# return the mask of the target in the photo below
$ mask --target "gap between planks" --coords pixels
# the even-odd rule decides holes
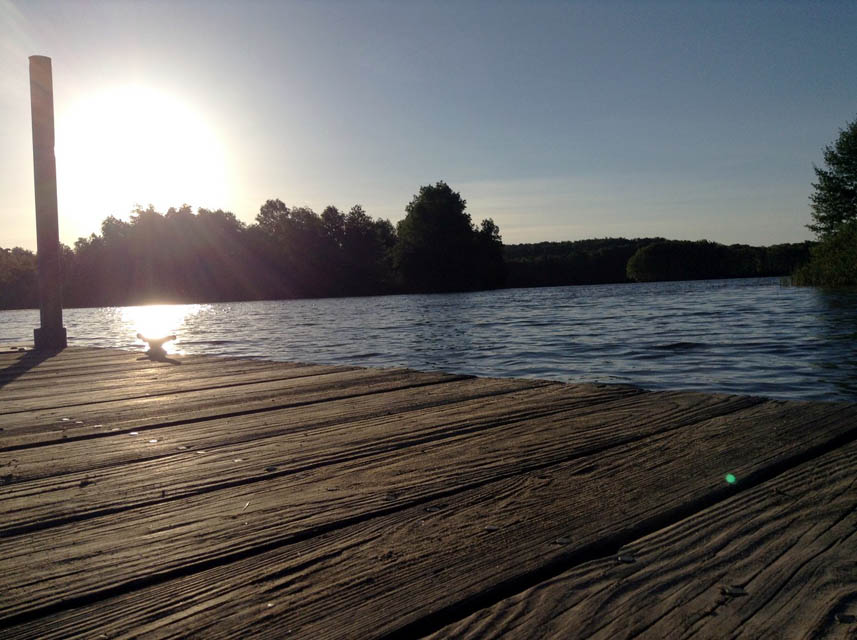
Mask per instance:
[[[431,640],[499,638],[530,640],[564,637],[573,629],[575,637],[605,640],[616,638],[844,638],[857,636],[857,563],[853,562],[857,541],[857,444],[850,443],[666,528],[627,543],[619,554],[585,563],[449,625],[430,636]]]
[[[24,575],[38,577],[39,588],[22,591],[9,584],[3,598],[7,612],[52,606],[40,598],[56,599],[58,593],[97,589],[126,588],[157,576],[160,581],[205,568],[209,562],[225,564],[275,548],[442,497],[471,493],[489,484],[513,479],[543,469],[571,464],[582,469],[575,474],[586,476],[598,471],[597,456],[615,458],[634,450],[631,442],[651,442],[644,448],[652,454],[662,447],[675,448],[673,440],[686,441],[688,429],[678,428],[694,421],[680,416],[672,417],[672,429],[644,439],[628,426],[625,445],[619,447],[616,424],[593,416],[594,427],[573,432],[557,430],[558,420],[534,430],[531,422],[516,427],[517,437],[506,434],[473,434],[467,437],[381,455],[371,462],[365,460],[336,464],[288,477],[276,478],[254,487],[229,488],[230,498],[220,491],[183,500],[180,511],[170,504],[141,508],[119,519],[100,518],[29,535],[26,548],[4,544],[1,555],[9,567],[29,562],[33,550],[46,549],[37,565],[55,556],[71,569],[72,556],[79,555],[84,564],[94,557],[112,568],[108,577],[95,570],[89,577],[77,570],[75,582],[60,589],[39,566],[27,566]],[[708,413],[709,419],[695,426],[694,432],[706,426],[713,437],[730,446],[727,427],[736,417],[711,418],[711,413],[722,414],[729,404],[714,410],[710,401],[696,410]],[[238,521],[222,518],[223,503],[241,503],[249,497],[255,505]],[[169,535],[148,536],[136,543],[129,538],[129,522],[146,523]],[[195,514],[193,528],[187,531],[200,547],[192,551],[182,543],[184,524],[189,514]],[[770,402],[744,420],[755,423],[767,413],[784,414],[784,408]],[[110,529],[124,530],[129,547],[116,548]],[[821,425],[836,430],[829,412],[816,416]],[[562,435],[579,441],[570,450]],[[31,604],[12,602],[24,594]],[[797,443],[779,444],[780,453]],[[694,394],[677,394],[673,399],[692,398]],[[628,408],[631,415],[639,413],[639,406]],[[323,489],[332,485],[338,489],[332,494]],[[202,524],[207,517],[214,527]],[[171,556],[163,545],[174,548]]]
[[[444,495],[437,490],[424,501],[332,528],[316,528],[284,545],[256,544],[257,553],[153,583],[137,583],[102,594],[103,601],[93,595],[7,620],[19,636],[62,633],[70,637],[99,629],[143,635],[202,634],[208,637],[278,637],[286,627],[303,637],[414,637],[489,595],[494,601],[504,588],[525,587],[530,576],[544,580],[546,567],[555,575],[597,555],[611,553],[651,530],[656,531],[734,494],[735,489],[721,485],[724,467],[759,484],[767,481],[763,470],[776,468],[776,462],[820,453],[797,438],[803,424],[786,405],[777,413],[768,405],[747,410],[738,430],[726,416],[581,459],[489,481],[456,494]],[[816,442],[829,446],[841,428],[841,415],[815,414]],[[671,453],[664,465],[645,461]],[[772,417],[786,427],[771,433]],[[677,478],[683,480],[682,492],[674,491]],[[122,541],[134,549],[134,540]]]
[[[184,393],[176,393],[159,396],[147,396],[82,405],[72,412],[65,408],[32,411],[25,414],[0,415],[1,452],[105,435],[102,429],[105,424],[118,431],[127,432],[149,427],[166,426],[260,413],[286,408],[313,404],[330,400],[372,395],[396,388],[418,387],[469,378],[441,373],[417,373],[404,370],[378,370],[357,369],[331,373],[318,370],[316,375],[299,375],[286,379]]]
[[[427,392],[428,406],[365,417],[351,421],[340,410],[320,416],[308,415],[303,423],[289,417],[289,412],[262,416],[273,425],[262,425],[265,430],[285,419],[288,428],[279,427],[281,432],[239,443],[181,452],[150,460],[115,465],[102,469],[86,469],[9,484],[0,502],[8,517],[0,526],[2,537],[85,519],[233,487],[245,487],[253,483],[279,483],[287,487],[291,476],[323,467],[382,456],[387,458],[409,447],[439,445],[447,440],[472,442],[482,435],[488,438],[540,431],[550,434],[562,413],[573,409],[584,424],[585,415],[598,413],[598,406],[624,397],[621,389],[556,385],[519,389],[499,386],[505,381],[482,381],[475,386],[476,396],[452,403],[433,402]],[[484,383],[504,392],[483,395]],[[442,396],[450,391],[443,387],[435,390]],[[551,446],[550,438],[536,446]],[[636,405],[616,408],[631,411]],[[582,439],[566,434],[573,441]]]

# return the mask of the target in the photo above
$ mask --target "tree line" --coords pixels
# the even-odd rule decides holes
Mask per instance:
[[[422,187],[406,208],[407,216],[395,227],[387,220],[373,218],[358,204],[346,212],[330,205],[319,214],[307,207],[290,207],[277,198],[264,202],[253,224],[247,225],[230,212],[200,208],[195,214],[189,204],[159,212],[152,207],[136,207],[127,222],[111,215],[101,223],[101,232],[77,240],[73,247],[61,246],[64,306],[142,305],[153,302],[200,302],[364,295],[427,291],[461,291],[499,287],[505,279],[499,228],[489,219],[475,226],[466,210],[466,202],[444,182]],[[36,256],[28,250],[0,248],[0,309],[37,307]]]
[[[195,214],[187,204],[162,214],[152,207],[135,209],[127,222],[112,216],[102,222],[101,233],[78,239],[73,248],[61,247],[65,306],[97,306],[168,302],[215,301],[473,290],[477,289],[784,275],[791,274],[796,285],[857,286],[857,118],[840,131],[837,140],[824,148],[825,167],[814,167],[817,180],[810,198],[813,222],[807,225],[817,236],[818,241],[760,247],[651,238],[639,239],[613,238],[503,246],[499,228],[490,218],[475,226],[460,195],[443,182],[422,187],[406,208],[406,217],[394,227],[389,221],[372,218],[357,204],[346,213],[330,205],[320,215],[305,207],[289,207],[276,198],[263,204],[253,224],[246,225],[230,212],[200,208]],[[38,307],[36,276],[37,258],[32,251],[0,248],[0,309]]]
[[[358,204],[345,211],[329,205],[319,214],[307,207],[290,207],[278,199],[266,200],[252,224],[246,225],[231,212],[201,208],[194,213],[188,204],[159,213],[152,206],[135,208],[127,222],[113,216],[102,221],[100,233],[76,240],[74,247],[61,247],[64,306],[111,306],[166,302],[204,302],[477,290],[504,287],[528,287],[680,279],[786,275],[808,256],[809,243],[768,247],[726,246],[713,243],[672,241],[661,238],[633,239],[615,238],[503,246],[499,227],[489,218],[475,225],[466,209],[466,201],[443,181],[422,187],[405,208],[406,216],[395,226],[387,220],[373,218]],[[38,307],[35,254],[25,249],[0,249],[0,309]]]
[[[790,274],[809,257],[811,242],[784,244],[762,247],[743,245],[727,245],[706,241],[683,241],[660,238],[625,239],[620,237],[566,242],[549,242],[505,246],[508,275],[507,286],[547,286],[676,280],[781,276]]]

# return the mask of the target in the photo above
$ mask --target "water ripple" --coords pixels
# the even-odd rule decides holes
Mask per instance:
[[[737,280],[521,289],[471,293],[164,306],[177,338],[173,349],[179,353],[196,353],[336,364],[440,370],[486,376],[631,383],[650,389],[689,389],[820,400],[856,400],[857,391],[857,293],[780,286],[776,279]],[[65,320],[71,345],[141,349],[131,318],[153,315],[146,308],[66,309]],[[36,310],[0,312],[0,344],[28,343],[39,318]]]

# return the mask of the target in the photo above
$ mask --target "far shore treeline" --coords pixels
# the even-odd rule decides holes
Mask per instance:
[[[443,182],[422,187],[406,208],[406,217],[395,226],[387,220],[374,219],[357,204],[346,212],[330,205],[319,214],[307,207],[290,207],[278,199],[264,202],[253,224],[246,225],[229,212],[199,208],[195,214],[188,204],[159,213],[152,207],[135,209],[127,222],[112,216],[102,222],[101,233],[78,239],[73,248],[62,246],[64,306],[114,306],[154,303],[202,302],[459,291],[499,288],[788,275],[808,259],[812,242],[764,247],[670,240],[659,238],[631,239],[618,238],[502,245],[499,227],[489,218],[473,224],[463,198]],[[0,309],[38,307],[36,256],[30,250],[0,248]]]

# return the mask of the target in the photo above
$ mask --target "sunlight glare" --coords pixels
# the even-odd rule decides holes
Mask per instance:
[[[153,204],[159,211],[185,203],[213,208],[226,207],[229,194],[226,154],[218,137],[201,114],[176,97],[149,87],[137,85],[124,85],[89,94],[58,114],[56,137],[58,188],[62,226],[77,237],[100,231],[100,222],[110,214],[126,219],[134,206]]]
[[[140,333],[149,338],[158,338],[173,334],[177,336],[176,340],[163,345],[168,352],[182,354],[181,342],[182,338],[181,329],[189,318],[199,313],[204,306],[197,304],[189,305],[150,305],[121,308],[122,319],[132,334]]]

